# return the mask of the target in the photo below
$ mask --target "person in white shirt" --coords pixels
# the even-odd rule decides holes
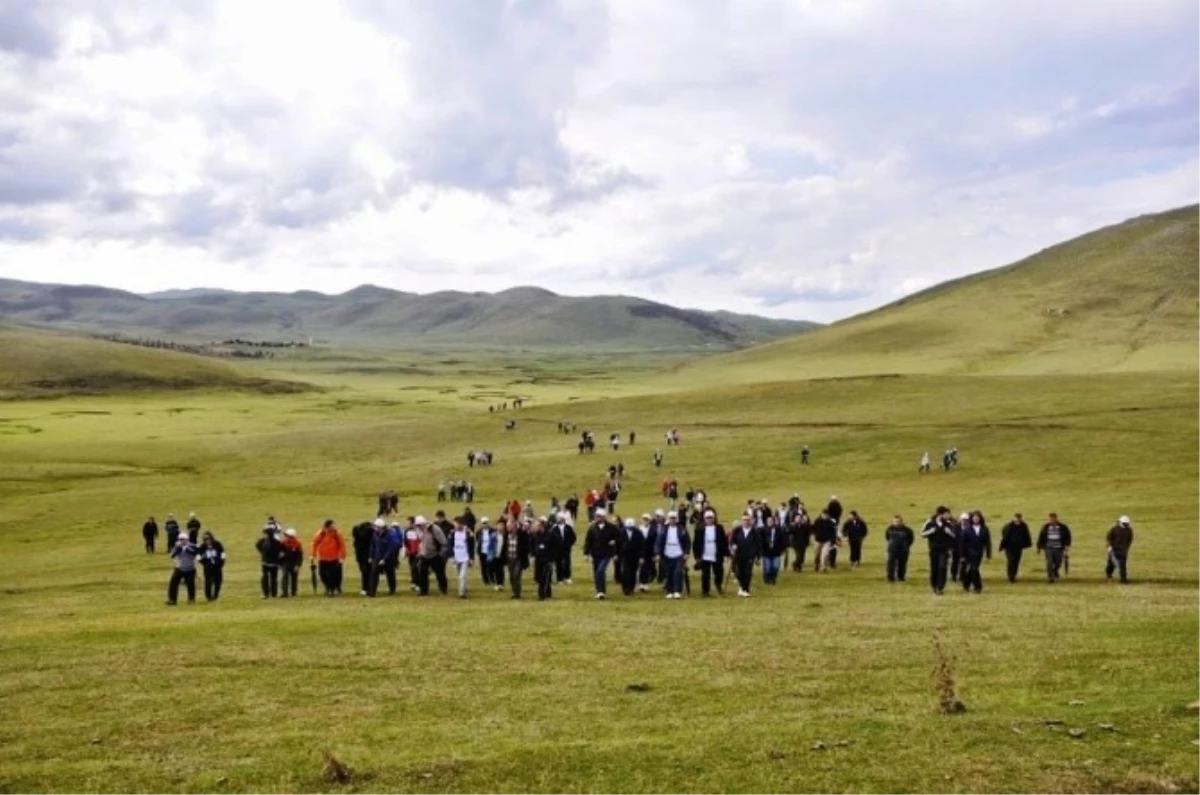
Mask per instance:
[[[473,565],[475,544],[473,534],[463,521],[462,517],[456,517],[455,526],[451,534],[450,544],[456,569],[458,586],[458,595],[461,600],[467,598],[469,576],[469,569]]]
[[[673,511],[667,514],[667,524],[656,542],[656,555],[660,566],[665,570],[666,599],[681,599],[683,588],[683,570],[691,545],[687,529],[679,524],[678,514]]]
[[[728,541],[724,527],[716,522],[714,511],[706,511],[703,517],[703,523],[697,531],[693,552],[701,571],[702,597],[709,597],[714,583],[718,593],[723,595],[724,575],[724,562],[729,556]]]

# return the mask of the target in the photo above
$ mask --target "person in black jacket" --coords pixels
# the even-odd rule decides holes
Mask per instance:
[[[197,544],[199,540],[201,529],[201,523],[194,512],[189,514],[189,518],[186,525],[186,529],[188,533],[189,541],[193,544]]]
[[[802,505],[798,505],[797,508],[791,509],[793,513],[790,532],[790,540],[794,556],[792,567],[794,572],[799,572],[803,570],[808,550],[811,544],[812,532],[812,524],[809,516],[804,510]]]
[[[851,568],[857,568],[861,561],[863,541],[868,534],[868,526],[855,510],[850,510],[849,517],[842,527],[843,534],[847,540],[850,551],[850,560]]]
[[[786,531],[778,525],[777,517],[771,512],[769,506],[765,506],[764,525],[760,531],[762,544],[763,579],[765,585],[774,586],[777,582],[787,544],[787,538]]]
[[[572,581],[572,565],[573,549],[577,541],[577,534],[573,525],[573,518],[569,511],[565,509],[558,514],[558,520],[554,528],[560,539],[560,559],[556,562],[555,573],[557,583],[571,585]]]
[[[959,581],[961,570],[961,552],[957,542],[951,551],[949,574],[950,581]],[[960,515],[956,531],[956,539],[970,527],[970,513],[964,512]]]
[[[753,519],[748,515],[743,515],[740,525],[736,527],[730,539],[730,549],[734,559],[735,569],[739,585],[738,597],[750,597],[750,589],[755,561],[762,555],[762,544],[761,533],[753,524]]]
[[[159,534],[159,528],[153,516],[149,517],[148,521],[144,523],[142,531],[144,542],[145,550],[147,554],[152,554],[155,552],[156,540]]]
[[[351,533],[356,563],[360,571],[360,595],[367,596],[369,589],[371,562],[371,551],[376,527],[382,527],[386,524],[382,518],[377,518],[374,523],[370,522],[363,522],[353,527]]]
[[[694,555],[701,571],[702,597],[709,597],[714,580],[717,593],[723,595],[724,573],[724,562],[730,553],[728,539],[724,527],[716,522],[715,515],[711,512],[706,512],[703,523],[697,530],[694,542],[692,546]]]
[[[619,554],[621,535],[619,529],[609,519],[607,512],[603,507],[595,510],[595,521],[590,525],[585,537],[583,554],[592,563],[596,593],[595,599],[604,600],[607,594],[607,572],[610,562]]]
[[[523,571],[528,568],[530,544],[529,534],[522,526],[520,522],[514,520],[505,524],[501,523],[499,527],[503,533],[501,540],[500,559],[504,561],[508,568],[509,582],[512,593],[511,599],[521,599]]]
[[[1069,552],[1071,544],[1071,532],[1068,526],[1059,522],[1057,513],[1050,513],[1047,522],[1041,529],[1036,544],[1037,550],[1045,555],[1045,559],[1048,582],[1053,583],[1059,578],[1059,573]]]
[[[537,585],[539,602],[552,598],[552,583],[554,579],[554,567],[562,559],[562,545],[561,526],[557,524],[548,528],[545,521],[539,520],[533,524],[533,530],[530,540],[534,562],[534,574]]]
[[[619,554],[619,577],[622,591],[625,596],[632,596],[637,589],[638,579],[645,544],[645,535],[631,517],[624,521]],[[650,517],[647,513],[643,518],[648,525]]]
[[[992,554],[992,543],[989,530],[980,511],[976,510],[971,513],[967,527],[960,530],[957,540],[961,558],[961,567],[960,578],[965,591],[982,592],[981,566],[985,556],[990,561]]]
[[[944,506],[939,506],[936,512],[924,525],[921,534],[927,541],[930,560],[930,585],[934,594],[943,596],[947,579],[947,572],[951,550],[957,547],[957,526],[949,509]]]
[[[912,529],[905,525],[902,516],[895,515],[891,525],[885,532],[885,541],[887,545],[887,578],[889,582],[904,582],[906,578],[907,565],[911,547],[915,539]]]
[[[263,527],[262,536],[255,545],[260,556],[262,573],[261,578],[262,599],[278,597],[278,571],[283,549],[282,545],[271,527]]]
[[[180,533],[180,525],[172,514],[168,514],[164,526],[167,553],[170,554],[175,547],[175,543]]]
[[[644,538],[642,560],[639,569],[639,590],[644,593],[648,591],[650,585],[658,580],[658,574],[655,562],[655,553],[658,538],[665,521],[665,513],[659,508],[643,532]]]
[[[1012,520],[1004,525],[1001,532],[1001,537],[998,549],[1005,553],[1007,564],[1007,578],[1010,583],[1015,583],[1018,575],[1023,551],[1032,546],[1032,538],[1030,530],[1021,513],[1015,513]]]
[[[223,571],[226,560],[226,555],[223,545],[217,541],[211,532],[207,531],[203,533],[198,556],[203,569],[204,577],[204,590],[206,602],[218,600],[223,582]]]
[[[840,537],[837,532],[837,527],[840,525],[843,512],[843,507],[836,495],[832,495],[825,511],[834,524],[835,528],[835,542],[833,546],[828,549],[827,568],[836,570],[837,564],[838,549],[840,546]]]
[[[816,570],[822,572],[827,572],[831,566],[831,555],[837,544],[838,525],[825,510],[812,525],[812,533],[817,545],[817,553]]]

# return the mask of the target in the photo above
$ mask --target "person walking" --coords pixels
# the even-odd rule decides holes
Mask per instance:
[[[861,561],[863,542],[869,531],[866,523],[855,510],[850,510],[848,519],[843,525],[842,531],[847,540],[850,554],[850,564],[852,569],[857,568]]]
[[[428,596],[430,589],[430,574],[436,577],[439,592],[444,596],[447,592],[446,561],[447,539],[444,532],[437,522],[430,523],[422,516],[418,516],[414,522],[421,533],[421,539],[418,557],[418,575],[419,595],[423,597]]]
[[[982,592],[981,566],[985,556],[990,561],[992,554],[992,544],[990,532],[980,511],[976,510],[971,512],[967,528],[960,532],[957,540],[960,551],[962,569],[960,578],[965,591]]]
[[[204,586],[205,600],[209,602],[218,600],[223,582],[223,571],[226,560],[226,555],[224,547],[213,535],[211,531],[205,531],[202,535],[198,556],[204,575]]]
[[[311,565],[316,566],[326,597],[333,597],[342,594],[343,569],[346,552],[345,539],[336,526],[333,519],[326,519],[322,526],[313,539],[310,553]]]
[[[515,520],[504,525],[504,534],[502,539],[501,556],[507,567],[510,587],[512,592],[511,599],[521,599],[523,573],[529,563],[529,533]]]
[[[1014,514],[1012,520],[1005,524],[1001,531],[1001,537],[998,549],[1004,553],[1006,558],[1006,570],[1007,578],[1010,583],[1015,583],[1019,572],[1023,552],[1032,546],[1033,542],[1029,527],[1020,512]]]
[[[684,569],[686,558],[691,548],[691,541],[686,527],[680,524],[678,514],[674,511],[667,513],[667,524],[658,537],[656,544],[656,556],[660,568],[665,574],[666,599],[682,599]]]
[[[957,541],[966,531],[970,526],[971,521],[969,513],[963,512],[959,517],[958,525],[956,529],[956,542],[951,551],[949,575],[949,579],[956,582],[960,580],[961,568],[961,550]]]
[[[904,523],[902,516],[897,515],[893,517],[891,525],[885,532],[885,541],[887,548],[887,578],[889,582],[905,582],[908,561],[911,547],[915,539],[913,530]]]
[[[766,506],[766,514],[763,520],[764,525],[761,531],[763,579],[765,585],[772,586],[776,585],[783,561],[783,556],[787,546],[786,532],[779,525],[776,515],[769,510],[769,506]]]
[[[838,541],[838,526],[827,510],[822,512],[816,521],[812,523],[812,534],[817,546],[816,571],[821,572],[828,572],[833,564],[832,557]]]
[[[480,519],[478,528],[475,534],[475,549],[478,559],[483,585],[489,588],[494,588],[496,583],[493,574],[493,563],[499,552],[499,541],[496,531],[491,527],[489,517],[485,516]]]
[[[1128,584],[1127,568],[1128,554],[1133,542],[1134,533],[1129,516],[1122,515],[1114,526],[1110,528],[1106,535],[1107,549],[1107,559],[1105,571],[1106,579],[1111,580],[1115,571],[1119,571],[1119,581],[1123,584]]]
[[[744,513],[739,526],[735,528],[730,539],[730,549],[733,557],[736,575],[739,585],[738,597],[749,598],[753,573],[754,563],[762,555],[762,541],[761,532],[754,526],[752,517]]]
[[[790,541],[794,556],[792,566],[794,572],[802,572],[806,560],[806,556],[812,541],[812,522],[801,504],[793,512],[793,517],[790,524]]]
[[[145,552],[152,555],[155,551],[157,538],[159,534],[159,526],[152,515],[144,524],[142,530]]]
[[[919,474],[928,473],[931,471],[931,461],[929,453],[927,451],[923,453],[919,466]]]
[[[190,542],[194,545],[198,543],[200,537],[201,527],[201,523],[194,512],[190,512],[188,520],[186,524],[186,528]]]
[[[166,550],[169,555],[174,551],[176,541],[181,531],[178,522],[172,514],[168,514],[164,524],[164,528],[166,544]]]
[[[547,526],[547,521],[543,518],[535,521],[530,541],[534,562],[534,575],[537,586],[538,601],[542,601],[552,598],[552,587],[555,576],[554,570],[563,553],[562,546],[561,525]]]
[[[650,585],[658,581],[657,569],[655,560],[658,537],[665,525],[665,513],[659,508],[643,530],[643,552],[638,573],[638,589],[643,593],[648,592]]]
[[[368,597],[374,598],[377,594],[381,575],[385,580],[388,587],[389,595],[395,595],[397,588],[396,570],[398,565],[399,553],[403,543],[399,527],[391,527],[377,521],[375,525],[371,548],[369,553],[370,563],[367,593]]]
[[[194,604],[196,593],[195,575],[199,548],[191,542],[186,533],[178,533],[174,545],[168,552],[174,563],[172,574],[169,583],[166,604],[173,607],[177,604],[179,588],[181,582],[186,588],[189,604]]]
[[[619,551],[621,535],[619,529],[609,520],[607,509],[597,508],[595,512],[595,520],[590,526],[585,536],[584,547],[584,557],[591,562],[596,593],[595,598],[599,600],[607,599],[607,571],[611,561],[616,557]]]
[[[351,534],[355,559],[360,575],[360,595],[367,596],[370,590],[371,562],[371,551],[376,531],[386,526],[386,521],[382,517],[378,517],[372,522],[364,522],[353,526]]]
[[[280,595],[284,598],[297,598],[299,591],[299,573],[302,567],[304,554],[303,547],[294,528],[289,528],[284,531],[281,541],[282,547],[280,572],[282,576],[280,588]]]
[[[270,526],[262,528],[262,536],[256,543],[256,548],[260,556],[261,568],[261,578],[260,582],[262,594],[261,599],[274,598],[278,596],[278,572],[283,550],[282,545]]]
[[[1056,513],[1050,513],[1046,524],[1041,528],[1037,541],[1036,547],[1038,552],[1044,555],[1048,582],[1053,583],[1059,579],[1060,573],[1071,546],[1071,532],[1068,526],[1060,522]]]
[[[577,542],[577,534],[574,527],[574,518],[568,509],[564,509],[558,513],[555,529],[560,539],[560,557],[555,566],[556,581],[561,584],[572,585],[572,565],[573,549]],[[570,506],[570,499],[565,505]]]
[[[714,584],[718,594],[723,596],[724,574],[724,562],[730,554],[728,539],[724,528],[717,523],[713,512],[709,511],[704,515],[702,524],[697,530],[693,546],[693,553],[701,571],[702,597],[709,597]]]
[[[619,580],[623,594],[627,597],[633,595],[637,589],[640,566],[644,550],[645,537],[632,518],[626,518],[624,522],[618,556],[619,564]],[[647,523],[651,517],[647,514],[642,517]]]
[[[925,524],[921,532],[922,537],[927,540],[930,563],[930,585],[934,595],[943,595],[945,589],[951,549],[957,546],[957,526],[949,509],[944,506],[939,506],[934,514]]]
[[[456,524],[449,541],[452,551],[457,578],[458,598],[466,600],[468,593],[469,570],[473,564],[475,548],[474,536],[461,516],[455,519]]]

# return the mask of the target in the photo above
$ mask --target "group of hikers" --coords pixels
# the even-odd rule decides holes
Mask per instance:
[[[856,510],[845,511],[836,495],[812,518],[797,494],[774,509],[767,500],[751,500],[727,528],[703,491],[691,490],[689,500],[674,507],[623,519],[603,505],[590,505],[582,541],[576,527],[580,502],[574,496],[560,505],[555,498],[547,515],[537,516],[531,501],[509,501],[494,524],[487,516],[477,520],[469,506],[452,519],[439,509],[431,521],[420,515],[401,519],[394,511],[353,527],[348,540],[332,519],[326,520],[308,545],[312,589],[332,598],[343,593],[344,563],[351,555],[358,568],[360,594],[374,598],[385,584],[388,594],[395,595],[402,561],[407,561],[411,590],[426,597],[434,583],[441,594],[449,593],[448,570],[454,569],[457,596],[467,599],[471,568],[478,568],[483,586],[522,599],[524,574],[530,567],[539,600],[552,598],[554,585],[573,585],[573,560],[577,544],[590,565],[596,600],[607,599],[609,572],[626,597],[660,588],[670,600],[691,594],[691,571],[700,572],[700,596],[724,595],[727,571],[734,577],[739,598],[750,597],[756,567],[761,566],[763,585],[774,586],[783,570],[802,572],[811,551],[816,572],[836,570],[840,550],[846,548],[850,570],[859,567],[870,528]],[[911,547],[920,535],[928,545],[930,589],[940,596],[954,580],[966,591],[983,592],[982,565],[993,556],[992,534],[978,509],[955,516],[947,506],[939,506],[916,532],[897,514],[883,533],[888,582],[906,582]],[[166,604],[176,605],[181,585],[185,586],[189,602],[195,601],[197,569],[203,571],[205,599],[219,599],[227,556],[224,546],[191,515],[185,530],[170,516],[166,522],[168,553],[175,560]],[[1005,554],[1009,583],[1017,580],[1024,551],[1032,547],[1044,556],[1047,581],[1053,583],[1069,570],[1072,530],[1052,512],[1035,537],[1019,512],[1003,526],[996,550]],[[262,599],[297,597],[305,549],[296,531],[269,517],[255,546],[260,559]],[[1126,582],[1134,528],[1124,515],[1107,532],[1106,577]],[[153,517],[143,526],[147,552],[154,552],[158,529]]]
[[[942,465],[943,471],[949,471],[957,467],[958,463],[958,450],[955,446],[944,451],[942,458]],[[918,473],[927,473],[931,471],[931,459],[929,454],[926,450],[922,456],[919,465]]]
[[[470,503],[474,501],[475,495],[475,488],[472,482],[462,480],[444,480],[439,482],[436,494],[437,502],[442,503],[447,501],[447,495],[450,502],[463,502]]]

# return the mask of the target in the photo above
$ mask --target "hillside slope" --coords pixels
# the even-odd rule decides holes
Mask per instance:
[[[749,382],[896,373],[967,373],[1022,374],[1196,369],[1200,348],[1200,272],[1198,268],[1198,207],[1192,206],[1126,221],[1049,248],[1015,264],[939,285],[882,308],[807,334],[716,357],[682,368],[687,375],[719,382]]]
[[[627,350],[695,348],[733,349],[812,328],[814,324],[681,309],[654,302],[621,296],[567,297],[536,288],[517,288],[494,294],[451,292],[417,295],[366,285],[336,296],[312,292],[278,293],[242,293],[214,290],[170,291],[149,296],[90,286],[49,285],[0,280],[0,318],[70,330],[168,338],[181,341],[210,341],[234,337],[261,340],[315,340],[401,347],[427,345],[556,347],[565,345]]]
[[[248,376],[227,363],[197,356],[97,340],[56,332],[0,325],[0,398],[25,397],[85,393],[106,393],[138,390],[155,391],[208,388],[279,392],[299,391],[303,385]]]

